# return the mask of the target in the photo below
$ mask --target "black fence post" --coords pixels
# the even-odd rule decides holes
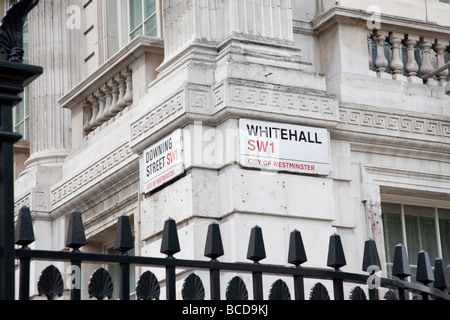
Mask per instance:
[[[116,251],[120,251],[122,256],[128,256],[127,252],[134,248],[134,241],[132,236],[132,232],[130,223],[128,215],[123,215],[119,217],[116,232],[115,243],[114,248]],[[120,300],[130,300],[130,263],[120,263],[120,287],[119,296]]]
[[[296,268],[301,269],[301,264],[306,263],[307,259],[301,234],[299,230],[293,230],[290,235],[290,240],[288,258],[288,263],[295,265]],[[294,288],[295,300],[305,300],[304,285],[304,277],[300,275],[294,275]]]
[[[408,256],[407,257],[406,247],[402,244],[398,244],[395,248],[394,254],[392,274],[397,277],[401,280],[406,281],[411,274]],[[409,296],[408,292],[404,289],[399,287],[398,290],[399,296],[399,300],[409,300]]]
[[[167,260],[176,259],[172,256],[180,251],[180,247],[176,223],[172,218],[165,221],[160,252],[167,255]],[[166,267],[166,300],[176,300],[176,280],[175,267],[168,263]]]
[[[80,248],[86,244],[85,230],[84,229],[81,212],[76,210],[71,213],[69,219],[69,223],[67,233],[66,247],[73,249],[71,253],[76,253],[80,252]],[[71,300],[81,300],[81,260],[75,259],[71,261],[71,269],[72,275],[70,291],[71,295]]]
[[[211,263],[218,262],[217,258],[223,256],[224,252],[222,240],[220,230],[219,224],[215,222],[209,225],[208,230],[206,242],[204,255],[211,259]],[[220,300],[220,269],[211,267],[210,272],[210,278],[211,296],[211,300]]]
[[[446,281],[445,276],[442,258],[436,258],[435,261],[434,276],[435,280],[434,284],[434,288],[443,291],[446,289],[447,285]]]
[[[22,64],[23,58],[23,42],[22,29],[27,13],[39,2],[35,0],[21,0],[10,8],[3,19],[0,28],[0,46],[6,55],[0,58],[0,90],[0,206],[0,300],[14,300],[15,294],[15,287],[14,274],[15,270],[14,225],[14,158],[13,145],[21,139],[21,135],[13,132],[12,113],[12,108],[22,100],[19,96],[27,85],[39,76],[44,70],[40,67]]]
[[[334,268],[336,272],[340,272],[340,268],[346,265],[346,261],[344,253],[340,236],[338,234],[334,234],[330,237],[329,246],[328,257],[327,262],[327,266]],[[334,296],[335,300],[344,300],[343,281],[341,278],[333,278]]]
[[[31,250],[28,246],[35,241],[31,214],[29,208],[24,207],[19,210],[18,220],[16,225],[15,238],[15,244],[20,245],[22,250]],[[30,258],[26,257],[20,258],[19,277],[19,300],[29,300],[30,294],[29,295],[30,281]]]
[[[435,280],[434,277],[429,257],[428,253],[425,251],[421,250],[418,255],[417,271],[416,278],[417,281],[427,286]],[[422,299],[425,300],[429,300],[429,295],[426,293],[422,293]]]
[[[381,271],[381,264],[378,253],[375,241],[372,239],[370,239],[365,242],[363,258],[363,263],[362,270],[370,273],[369,282],[368,284],[369,288],[369,300],[379,300],[379,296],[378,287],[380,285],[377,281],[378,278],[375,275],[376,272]]]
[[[265,259],[266,257],[265,247],[263,239],[262,230],[259,226],[255,226],[251,231],[250,239],[248,248],[247,259],[254,261],[254,265],[259,265],[259,261]],[[263,300],[263,289],[262,272],[253,271],[252,275],[253,281],[253,290],[254,300]]]

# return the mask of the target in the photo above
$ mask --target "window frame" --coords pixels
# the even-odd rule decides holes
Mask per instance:
[[[390,234],[386,234],[388,231],[385,225],[385,213],[383,210],[383,204],[392,204],[400,206],[401,237],[402,243],[406,248],[408,253],[408,244],[405,215],[412,216],[405,211],[405,207],[410,206],[423,207],[433,209],[433,217],[435,237],[437,252],[437,256],[443,259],[443,248],[442,235],[440,231],[441,227],[439,223],[439,210],[450,210],[450,203],[447,201],[421,198],[417,198],[398,196],[383,196],[382,194],[381,201],[383,230],[386,256],[386,265],[390,276],[391,276],[390,271],[392,268],[393,263],[388,261],[393,261],[394,248],[388,248],[389,244],[385,241]],[[417,265],[415,264],[417,260],[417,256],[411,257],[408,255],[410,267],[412,268],[411,275],[413,281],[415,278],[415,272]],[[434,269],[434,260],[436,257],[430,257],[430,261],[432,265]],[[446,255],[447,263],[450,263],[450,254]]]
[[[133,33],[142,28],[142,33],[139,35],[145,35],[145,24],[151,19],[155,16],[156,22],[156,33],[155,37],[162,37],[161,9],[161,4],[160,0],[155,0],[155,12],[147,17],[145,15],[145,0],[139,0],[142,4],[142,21],[131,31],[131,13],[130,0],[126,0],[127,24],[126,28],[127,32],[127,39],[128,43],[138,36],[133,37]]]

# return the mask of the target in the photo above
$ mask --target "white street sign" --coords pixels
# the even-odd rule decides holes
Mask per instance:
[[[182,153],[182,133],[180,128],[168,136],[162,139],[144,151],[140,158],[140,171],[141,191],[144,193],[148,193],[157,188],[172,180],[184,172],[184,167]]]
[[[329,175],[331,172],[330,153],[330,140],[328,130],[322,128],[318,128],[253,120],[241,119],[239,123],[240,131],[240,157],[241,165],[245,167],[310,174],[317,175]]]

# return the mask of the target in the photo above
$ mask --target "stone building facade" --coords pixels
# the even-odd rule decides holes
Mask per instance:
[[[40,2],[28,17],[29,62],[44,67],[45,73],[28,87],[29,139],[17,146],[16,210],[25,205],[31,208],[36,232],[36,249],[65,250],[65,232],[71,210],[82,211],[88,243],[83,252],[111,252],[118,217],[125,213],[132,221],[135,244],[134,255],[163,256],[159,251],[164,221],[170,217],[177,221],[182,250],[177,258],[206,259],[203,254],[207,226],[214,220],[220,224],[225,246],[224,262],[245,261],[249,231],[257,224],[263,229],[268,264],[286,264],[290,230],[301,230],[308,258],[305,267],[325,267],[329,235],[339,233],[346,251],[347,265],[343,270],[360,273],[364,240],[375,239],[382,262],[381,276],[388,276],[396,243],[406,244],[413,268],[420,249],[450,265],[450,98],[446,93],[448,68],[425,80],[423,76],[448,62],[450,39],[450,5],[446,1],[264,0],[65,0]],[[38,278],[43,266],[38,261],[33,266],[33,277]]]

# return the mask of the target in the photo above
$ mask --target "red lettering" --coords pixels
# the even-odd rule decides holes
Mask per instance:
[[[175,150],[171,152],[167,155],[167,165],[169,165],[174,162],[178,160],[178,150]]]
[[[255,141],[254,140],[250,140],[248,141],[249,147],[248,149],[251,151],[255,151],[256,149],[255,145]]]
[[[268,152],[275,153],[275,143],[273,142],[269,143],[268,141],[250,140],[248,142],[248,150],[251,151],[255,151],[267,153]],[[269,148],[270,146],[270,150]]]
[[[268,146],[269,143],[267,142],[263,142],[257,141],[257,145],[258,149],[259,152],[264,151],[262,152],[267,152]]]

